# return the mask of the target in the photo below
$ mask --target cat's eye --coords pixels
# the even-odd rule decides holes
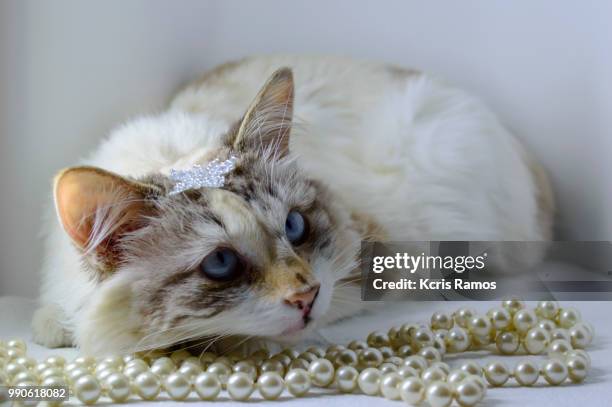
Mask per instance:
[[[293,245],[297,246],[305,242],[308,237],[309,231],[309,225],[307,219],[299,212],[294,210],[289,212],[286,219],[285,226],[285,232],[288,239]]]
[[[239,257],[234,250],[227,248],[217,248],[206,256],[199,266],[201,273],[205,276],[213,280],[220,281],[227,281],[233,279],[239,275],[243,268],[243,265]]]

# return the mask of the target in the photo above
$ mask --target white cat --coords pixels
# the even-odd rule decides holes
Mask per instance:
[[[60,221],[49,225],[40,307],[33,320],[35,340],[50,347],[75,344],[92,353],[134,350],[220,334],[253,335],[278,339],[297,337],[317,324],[353,313],[359,306],[359,289],[346,284],[336,290],[333,285],[355,272],[360,240],[548,240],[551,236],[553,201],[546,175],[519,143],[476,98],[419,72],[380,64],[327,57],[254,57],[220,66],[178,94],[165,113],[138,118],[114,130],[84,163],[107,171],[82,166],[62,172],[56,179],[55,198]],[[167,195],[169,169],[186,169],[230,154],[245,158],[238,164],[244,173],[231,176],[227,190],[202,190],[200,195],[179,194],[173,201]],[[239,260],[242,267],[265,275],[266,292],[255,291],[253,281],[246,278],[240,295],[210,313],[211,302],[193,304],[179,294],[189,290],[190,296],[208,297],[213,286],[228,298],[234,298],[229,278],[221,278],[227,286],[217,286],[211,272],[228,272]],[[305,275],[303,285],[276,278],[290,269]],[[177,283],[176,275],[192,267],[201,274]],[[295,230],[313,239],[310,250],[291,235]],[[265,80],[283,66],[293,70],[277,72],[251,104]],[[272,247],[275,254],[268,258],[256,257]],[[222,223],[228,236],[212,233]],[[223,244],[231,244],[233,252],[223,252]],[[275,239],[273,231],[277,222],[281,231]],[[215,253],[214,264],[203,264]],[[200,229],[190,230],[195,221]],[[134,201],[146,203],[134,208]]]

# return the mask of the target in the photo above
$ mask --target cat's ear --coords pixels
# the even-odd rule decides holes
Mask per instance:
[[[54,182],[54,196],[57,213],[63,227],[76,246],[87,252],[94,251],[104,259],[110,262],[116,259],[118,254],[115,246],[122,234],[135,230],[143,226],[143,219],[147,212],[145,203],[145,199],[153,194],[158,193],[156,187],[129,180],[110,172],[94,167],[75,167],[64,170],[57,175]]]
[[[230,144],[235,151],[244,151],[248,149],[271,149],[276,157],[284,157],[289,151],[289,140],[292,123],[294,92],[294,83],[291,69],[285,67],[274,72],[261,89],[248,109],[239,125],[238,129],[230,135]]]

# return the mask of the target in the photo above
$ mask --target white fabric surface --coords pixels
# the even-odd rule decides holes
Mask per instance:
[[[561,306],[573,306],[581,312],[584,320],[591,322],[596,330],[596,339],[588,350],[592,360],[592,368],[586,382],[582,384],[567,384],[557,387],[550,387],[540,382],[532,388],[509,387],[490,389],[481,406],[608,406],[612,405],[612,322],[612,302],[564,302]],[[353,339],[362,339],[372,330],[385,330],[392,326],[407,322],[427,322],[432,313],[438,310],[450,312],[461,306],[467,306],[480,312],[484,312],[497,303],[481,302],[463,303],[459,302],[406,302],[383,305],[374,312],[347,320],[319,331],[325,338],[332,342],[345,343]],[[27,340],[29,355],[39,359],[55,354],[71,358],[75,357],[78,352],[74,349],[47,349],[31,342],[30,320],[36,305],[34,301],[15,297],[0,297],[0,339],[5,340],[17,337]],[[295,399],[287,394],[281,398],[283,406],[317,406],[322,404],[343,407],[398,406],[404,403],[359,395],[344,395],[323,393]],[[452,367],[464,360],[473,360],[480,363],[493,358],[503,359],[511,368],[522,356],[504,357],[479,352],[465,355],[461,358],[450,356],[447,360]],[[183,404],[169,400],[164,402],[140,402],[139,405],[169,406]],[[229,400],[224,394],[214,405],[245,405]],[[259,406],[266,406],[274,402],[266,402],[255,394]],[[79,404],[77,399],[73,398],[69,404]],[[197,400],[194,392],[190,400]]]

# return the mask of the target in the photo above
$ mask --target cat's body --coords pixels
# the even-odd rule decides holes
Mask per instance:
[[[172,102],[169,110],[161,115],[141,118],[115,130],[84,163],[136,179],[210,161],[223,143],[223,136],[242,115],[264,81],[277,69],[284,66],[291,67],[295,80],[294,123],[291,133],[290,151],[309,178],[326,185],[339,209],[348,219],[345,248],[356,252],[361,238],[396,241],[453,240],[548,240],[551,233],[552,200],[546,177],[519,144],[479,102],[463,92],[416,72],[377,64],[330,58],[282,57],[259,57],[221,66],[180,93]],[[138,330],[142,312],[132,294],[123,289],[114,290],[107,287],[122,284],[119,276],[100,280],[83,271],[81,252],[55,220],[49,232],[47,256],[43,270],[42,305],[34,320],[35,339],[49,347],[74,343],[94,352],[132,349],[147,334]],[[350,315],[358,306],[339,309],[347,301],[332,301],[319,319]],[[111,331],[129,331],[134,334],[115,339],[98,333],[109,331],[108,324],[116,324]],[[345,286],[339,294],[358,302],[359,292]],[[332,285],[351,271],[326,282]]]

